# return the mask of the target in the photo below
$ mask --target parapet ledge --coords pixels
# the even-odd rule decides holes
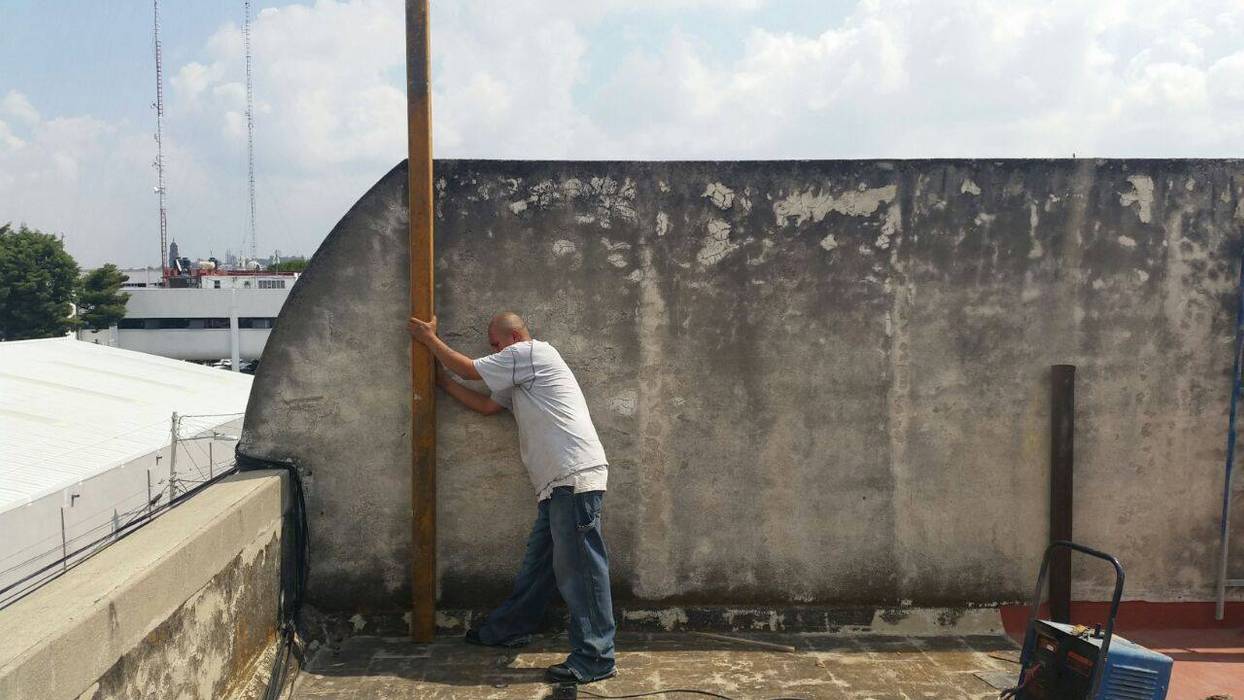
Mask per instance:
[[[142,640],[256,540],[279,536],[285,504],[283,471],[241,472],[210,486],[0,613],[0,697],[77,697]]]

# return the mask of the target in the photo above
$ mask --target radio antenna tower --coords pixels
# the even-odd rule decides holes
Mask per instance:
[[[158,196],[159,204],[160,254],[162,273],[161,284],[166,287],[169,270],[167,232],[166,193],[162,138],[162,131],[164,114],[163,101],[162,47],[160,39],[159,0],[153,0],[154,20],[153,24],[154,36],[154,48],[156,83],[156,99],[153,105],[156,112],[156,125],[155,140],[157,147],[157,155],[153,164],[157,172],[157,184],[155,191]]]
[[[254,103],[252,73],[251,27],[251,0],[246,0],[244,4],[245,16],[243,27],[243,34],[245,54],[245,75],[246,79],[248,158],[249,216],[248,233],[249,247],[244,243],[243,250],[248,250],[250,259],[254,260],[257,256],[256,223],[256,205],[254,163]]]

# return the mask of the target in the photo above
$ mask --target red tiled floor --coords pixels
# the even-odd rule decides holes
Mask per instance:
[[[1168,629],[1164,630],[1129,630],[1124,636],[1137,643],[1170,656],[1175,662],[1170,690],[1166,700],[1202,700],[1216,694],[1229,694],[1235,700],[1244,700],[1244,629],[1217,630],[1195,629]]]

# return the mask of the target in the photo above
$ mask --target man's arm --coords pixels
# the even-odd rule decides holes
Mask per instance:
[[[437,384],[449,394],[469,408],[484,415],[493,415],[505,409],[503,406],[486,395],[475,391],[451,379],[442,372],[438,372]]]
[[[471,380],[478,380],[482,379],[475,367],[471,358],[452,349],[436,335],[437,327],[437,320],[434,315],[428,323],[412,316],[408,322],[408,328],[412,337],[423,344],[430,350],[440,363],[460,377]]]

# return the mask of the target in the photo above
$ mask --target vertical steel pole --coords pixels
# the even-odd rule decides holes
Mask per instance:
[[[1051,444],[1050,541],[1072,541],[1073,526],[1074,403],[1075,365],[1052,365],[1051,370]],[[1071,605],[1071,549],[1059,548],[1051,553],[1049,588],[1050,618],[1056,622],[1070,623]]]
[[[428,19],[428,0],[406,0],[406,34],[409,156],[408,183],[410,267],[410,314],[425,320],[431,318],[434,310],[433,265],[433,198],[430,105],[430,61]],[[421,343],[411,341],[412,421],[411,425],[412,551],[412,611],[410,633],[416,642],[431,642],[435,632],[436,567],[436,516],[435,397],[433,356]]]
[[[177,413],[173,412],[171,420],[171,448],[169,474],[169,504],[171,505],[175,496],[175,471],[177,455],[178,439],[177,429],[178,417]]]
[[[1222,505],[1220,524],[1220,545],[1219,560],[1217,569],[1215,619],[1219,621],[1224,620],[1228,569],[1230,522],[1233,474],[1237,437],[1238,405],[1241,392],[1241,374],[1244,363],[1244,264],[1242,264],[1240,280],[1237,290],[1238,299],[1235,342],[1229,408]]]

